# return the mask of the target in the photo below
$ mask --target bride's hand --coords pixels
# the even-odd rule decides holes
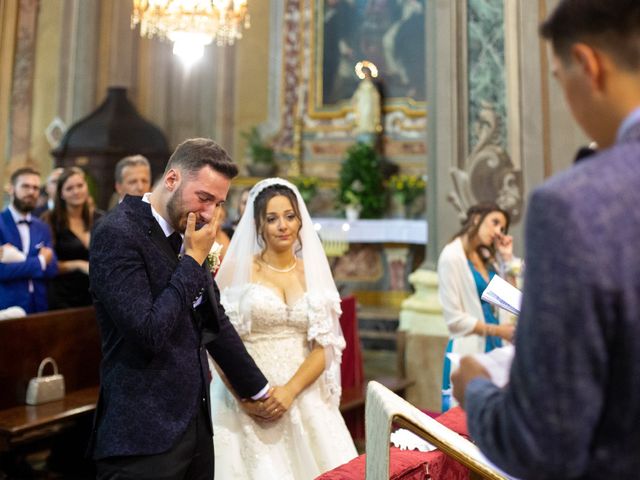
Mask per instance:
[[[278,419],[289,409],[295,398],[295,395],[290,388],[286,386],[277,386],[272,389],[269,397],[265,402],[265,408],[270,415],[272,419]]]

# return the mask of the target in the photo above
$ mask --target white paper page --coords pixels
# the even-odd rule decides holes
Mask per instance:
[[[451,368],[450,371],[452,372],[458,368],[460,363],[461,355],[457,353],[451,352],[447,353],[446,352],[446,357],[450,360],[451,364]]]
[[[515,352],[514,345],[509,345],[495,349],[490,352],[472,355],[476,360],[483,365],[491,377],[491,381],[499,387],[502,387],[508,383],[510,370]],[[459,367],[461,355],[451,352],[445,355],[451,361],[451,371],[455,371]]]
[[[501,388],[507,384],[509,380],[509,375],[511,366],[515,352],[513,345],[509,345],[495,349],[487,353],[472,355],[476,360],[483,365],[490,375],[492,382],[496,385]]]
[[[521,306],[522,292],[502,278],[495,274],[494,276],[483,293],[481,298],[486,301],[506,310],[516,315],[519,315]]]

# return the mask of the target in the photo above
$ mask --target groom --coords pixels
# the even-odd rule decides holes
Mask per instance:
[[[239,396],[246,399],[264,399],[269,388],[267,381],[250,356],[219,303],[219,292],[205,261],[213,243],[219,224],[218,215],[237,169],[223,149],[210,139],[189,139],[179,145],[170,158],[160,184],[143,198],[127,196],[95,229],[90,249],[90,282],[102,338],[101,388],[89,450],[96,462],[98,478],[211,479],[213,475],[213,448],[209,401],[209,373],[206,351],[210,352]],[[270,399],[260,403],[265,412],[271,408]]]

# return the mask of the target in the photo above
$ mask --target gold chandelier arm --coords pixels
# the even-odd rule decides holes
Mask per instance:
[[[237,40],[242,38],[242,32],[250,27],[250,19],[247,6],[247,0],[222,1],[218,0],[133,0],[133,9],[131,17],[131,28],[140,25],[140,33],[142,37],[174,40],[190,34],[193,40],[203,46],[212,43],[215,39],[216,45],[232,45]]]

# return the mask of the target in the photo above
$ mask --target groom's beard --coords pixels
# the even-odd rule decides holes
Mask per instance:
[[[188,212],[183,212],[183,188],[181,184],[167,203],[167,212],[171,226],[177,231],[181,233],[185,232]]]

